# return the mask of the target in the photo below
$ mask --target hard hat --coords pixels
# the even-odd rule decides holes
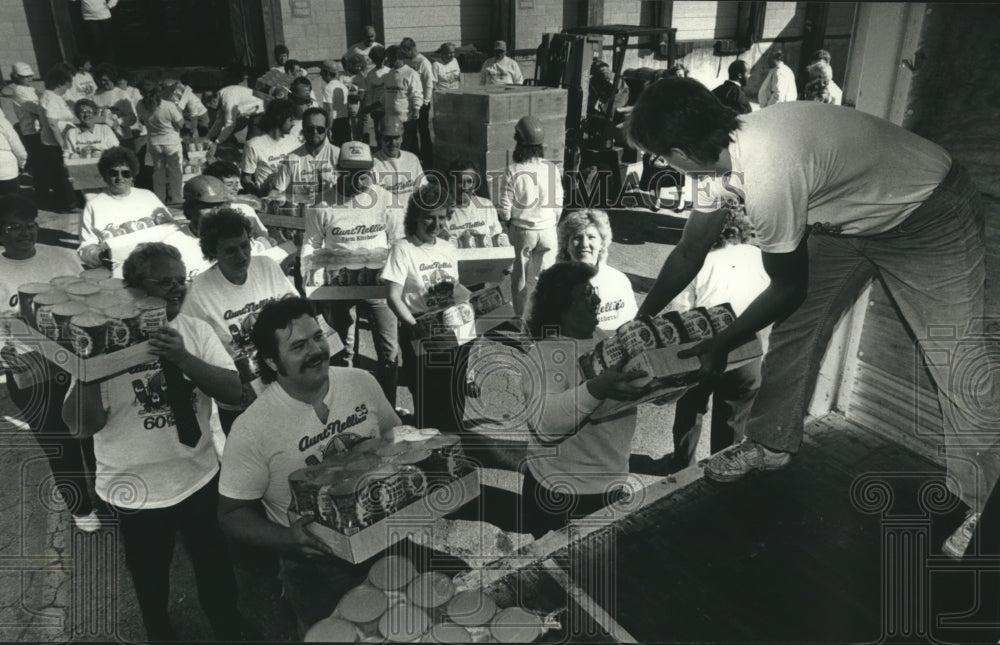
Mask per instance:
[[[521,118],[517,123],[515,127],[515,137],[523,143],[530,145],[539,145],[544,143],[544,132],[542,124],[536,117],[528,115]]]
[[[231,200],[227,189],[224,183],[219,179],[215,177],[204,175],[197,175],[185,183],[183,190],[183,198],[184,202],[197,202],[209,204],[225,203]]]
[[[357,141],[347,141],[341,147],[337,165],[342,169],[371,169],[373,166],[373,160],[370,149],[368,145]]]
[[[404,132],[404,126],[402,121],[396,117],[386,116],[382,122],[382,136],[402,136]]]

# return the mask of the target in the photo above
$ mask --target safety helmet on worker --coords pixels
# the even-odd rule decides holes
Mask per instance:
[[[515,139],[527,145],[541,145],[544,141],[544,130],[541,121],[535,117],[529,115],[521,118],[517,123],[515,127]]]
[[[387,116],[383,118],[381,125],[381,130],[382,136],[402,136],[404,133],[404,127],[403,123],[399,118],[391,116]]]
[[[230,201],[229,192],[222,180],[215,177],[204,175],[198,175],[186,182],[183,189],[183,199],[185,203],[194,202],[209,204],[220,204]]]

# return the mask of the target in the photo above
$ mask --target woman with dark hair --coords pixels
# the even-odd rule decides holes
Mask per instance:
[[[119,141],[112,128],[105,124],[96,122],[99,112],[97,104],[89,98],[78,99],[74,104],[73,110],[78,122],[67,128],[64,134],[66,146],[64,152],[67,158],[78,157],[91,157],[106,150],[119,145]]]
[[[38,103],[41,131],[41,153],[38,166],[34,175],[36,196],[40,197],[51,191],[53,204],[49,207],[57,212],[68,213],[74,208],[73,190],[63,160],[64,139],[63,132],[76,119],[64,98],[72,83],[72,75],[61,65],[55,65],[45,76],[45,89],[39,98]]]
[[[393,245],[381,276],[389,286],[388,304],[400,322],[400,345],[403,361],[403,370],[413,397],[418,426],[434,427],[444,432],[462,432],[465,405],[468,344],[451,350],[447,360],[437,360],[430,362],[417,355],[413,341],[426,335],[415,319],[423,314],[450,306],[469,292],[459,284],[457,253],[454,245],[438,236],[450,217],[451,200],[447,190],[436,180],[432,180],[415,191],[408,204],[404,222],[406,237]]]
[[[516,251],[512,278],[513,303],[516,316],[522,317],[532,289],[539,274],[554,263],[557,246],[556,226],[563,207],[562,173],[556,165],[544,158],[544,132],[541,122],[536,117],[524,116],[516,123],[514,135],[516,145],[512,157],[514,163],[507,168],[499,209],[499,218],[508,224],[510,240]]]
[[[483,184],[482,175],[474,163],[469,159],[458,158],[451,163],[447,170],[447,176],[454,199],[451,216],[442,234],[446,237],[454,235],[458,237],[480,235],[493,236],[503,232],[495,207],[489,199],[480,195],[480,190]]]
[[[257,397],[252,383],[258,378],[256,355],[250,335],[259,310],[266,303],[296,294],[294,288],[275,261],[266,256],[252,255],[251,222],[238,211],[224,206],[202,221],[199,231],[201,249],[207,259],[216,263],[194,277],[184,304],[184,312],[191,316],[208,322],[236,363],[243,385],[243,397],[237,405],[219,403],[219,416],[224,434],[228,435],[234,421]]]
[[[588,515],[624,497],[628,486],[628,467],[632,439],[636,426],[636,407],[603,419],[593,419],[592,415],[604,400],[632,400],[644,393],[644,372],[609,369],[582,383],[578,373],[578,358],[592,350],[605,335],[597,327],[600,299],[591,283],[596,271],[591,265],[571,261],[557,264],[540,274],[534,293],[528,327],[537,341],[531,351],[537,370],[522,377],[522,388],[527,400],[529,436],[527,464],[522,491],[522,530],[538,537],[564,526],[569,519]]]
[[[79,253],[85,266],[93,267],[101,265],[101,253],[102,231],[117,227],[127,222],[148,218],[171,217],[170,213],[161,201],[151,191],[134,187],[134,182],[139,170],[139,163],[134,152],[124,147],[118,146],[104,151],[98,162],[98,169],[107,187],[100,193],[88,200],[81,217]]]
[[[631,283],[625,274],[607,264],[607,258],[612,240],[612,231],[607,214],[599,210],[583,210],[568,213],[558,225],[559,252],[557,257],[560,262],[579,261],[594,267],[595,274],[591,281],[602,301],[599,313],[599,328],[611,333],[624,323],[633,319],[638,309]]]
[[[106,122],[123,142],[131,142],[134,136],[133,129],[137,123],[137,118],[134,106],[128,93],[115,85],[119,78],[117,68],[109,63],[102,63],[96,67],[94,71],[97,89],[93,97],[94,103],[105,112]]]
[[[165,203],[180,203],[182,196],[182,152],[180,132],[184,124],[184,118],[178,107],[163,96],[167,91],[158,83],[151,79],[144,79],[140,85],[142,99],[136,108],[139,121],[147,128],[147,163],[153,167],[153,189],[159,199]]]
[[[296,149],[301,145],[298,134],[294,132],[298,121],[296,108],[292,102],[286,99],[274,99],[268,103],[259,124],[264,133],[248,140],[244,147],[241,171],[242,186],[252,194],[262,197],[271,192],[272,184],[268,181],[288,154]]]

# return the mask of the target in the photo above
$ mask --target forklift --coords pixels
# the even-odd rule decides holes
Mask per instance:
[[[602,59],[604,36],[613,38],[611,64],[613,78],[611,89],[613,96],[624,84],[622,70],[630,38],[650,38],[656,40],[655,49],[658,57],[673,66],[676,50],[676,28],[616,25],[568,28],[557,34],[545,34],[538,50],[534,84],[568,90],[564,170],[569,180],[566,203],[569,208],[599,207],[608,208],[618,205],[625,186],[628,165],[637,162],[637,152],[623,141],[619,126],[631,108],[617,109],[615,100],[607,100],[598,112],[587,112],[590,70],[593,61]]]

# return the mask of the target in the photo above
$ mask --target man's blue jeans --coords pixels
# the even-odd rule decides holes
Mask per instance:
[[[946,178],[930,197],[901,224],[891,231],[866,237],[811,234],[808,240],[809,278],[807,299],[794,313],[774,325],[762,370],[762,383],[747,424],[747,437],[769,448],[796,453],[801,445],[805,412],[816,383],[820,363],[837,320],[873,276],[881,279],[916,339],[937,390],[943,417],[949,489],[971,508],[980,511],[1000,473],[1000,391],[997,366],[990,366],[982,324],[984,314],[985,246],[984,207],[978,191],[963,167],[955,163]],[[956,379],[959,373],[980,375],[979,379]]]

